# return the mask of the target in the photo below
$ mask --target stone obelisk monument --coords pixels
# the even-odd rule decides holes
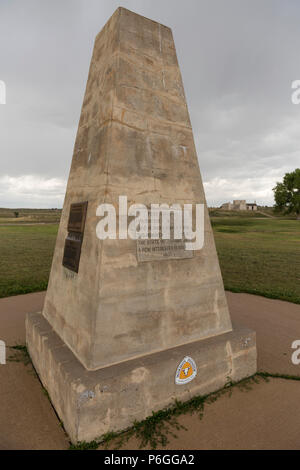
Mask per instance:
[[[179,245],[156,242],[145,246],[141,241],[130,239],[99,239],[96,232],[99,216],[96,208],[105,202],[117,208],[120,195],[126,196],[128,205],[140,203],[148,207],[152,204],[206,204],[182,81],[171,30],[167,27],[119,7],[96,38],[78,130],[43,313],[27,315],[27,343],[33,363],[72,441],[92,440],[111,430],[120,430],[170,404],[176,398],[182,400],[219,389],[229,380],[238,380],[256,372],[256,354],[255,335],[252,331],[232,328],[212,232],[206,206],[204,218],[204,245],[202,249],[186,252]]]

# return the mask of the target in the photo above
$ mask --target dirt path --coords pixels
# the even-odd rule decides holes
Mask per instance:
[[[265,217],[272,218],[274,219],[275,217],[267,213],[260,210],[257,210],[257,213],[259,213],[265,216]]]
[[[300,375],[300,365],[297,366],[292,364],[291,357],[292,352],[291,345],[293,341],[300,338],[300,305],[278,300],[275,300],[248,294],[236,294],[227,292],[227,297],[233,324],[237,324],[242,326],[246,326],[256,331],[258,352],[258,368],[264,371],[288,374],[293,375]]]
[[[254,385],[250,391],[233,390],[232,397],[224,396],[205,408],[204,418],[200,421],[196,415],[181,416],[179,420],[189,430],[177,432],[178,438],[171,438],[167,449],[300,449],[300,382],[280,379],[271,379],[269,383],[263,382]],[[50,404],[30,366],[26,366],[22,363],[9,362],[5,365],[0,365],[0,449],[65,449],[69,446],[67,438]],[[260,369],[275,372],[300,375],[300,365],[296,366],[291,363],[291,343],[296,339],[300,339],[300,305],[244,294],[227,293],[228,300],[233,322],[255,329],[257,333],[258,355],[258,365]],[[0,338],[8,345],[25,344],[25,316],[27,312],[41,310],[44,299],[44,292],[0,299]],[[138,443],[133,438],[124,448],[133,449],[138,447]]]
[[[0,450],[29,449],[67,449],[69,445],[63,430],[60,425],[56,415],[41,387],[40,383],[34,374],[31,365],[26,366],[21,362],[7,362],[6,365],[0,365]],[[42,307],[45,294],[42,292],[0,299],[0,339],[4,340],[7,346],[12,346],[18,344],[25,344],[25,316],[28,311],[39,311]],[[7,349],[7,355],[11,356],[14,352]]]

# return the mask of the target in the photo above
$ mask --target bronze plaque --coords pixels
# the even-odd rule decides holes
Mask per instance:
[[[84,202],[80,203],[71,204],[70,208],[70,212],[68,224],[68,234],[66,238],[65,243],[63,258],[62,262],[63,266],[74,272],[78,273],[83,236],[88,202]]]
[[[80,255],[81,251],[82,239],[81,235],[75,234],[79,236],[78,237],[77,239],[72,237],[70,233],[65,240],[65,245],[63,259],[63,266],[75,272],[78,272],[79,266]]]
[[[70,209],[70,211],[68,223],[68,231],[71,232],[78,232],[83,234],[85,222],[87,207],[88,202],[84,202],[82,203],[75,203],[71,204]]]

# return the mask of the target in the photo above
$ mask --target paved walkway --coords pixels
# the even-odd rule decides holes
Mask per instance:
[[[180,416],[180,421],[189,430],[177,432],[178,439],[171,438],[167,449],[300,449],[300,382],[280,379],[271,379],[269,383],[263,382],[254,385],[252,389],[245,392],[235,388],[231,397],[223,396],[214,403],[206,406],[203,421],[195,415]],[[57,417],[30,366],[26,366],[21,362],[9,362],[5,365],[0,365],[0,449],[66,449],[69,445],[67,437],[60,425]],[[300,339],[300,305],[244,294],[227,293],[232,319],[234,323],[255,329],[257,333],[258,355],[258,369],[274,372],[300,375],[300,366],[293,365],[291,361],[291,343],[296,339]],[[25,343],[25,316],[27,312],[41,310],[44,299],[44,293],[36,293],[0,299],[0,338],[10,345]],[[133,438],[124,448],[133,449],[138,447],[138,443]]]

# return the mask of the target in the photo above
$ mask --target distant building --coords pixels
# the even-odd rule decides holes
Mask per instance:
[[[258,208],[256,202],[252,203],[248,203],[246,204],[247,206],[247,210],[253,211],[257,211]]]
[[[220,208],[220,209],[225,210],[231,210],[244,211],[248,210],[251,211],[255,211],[257,210],[257,206],[256,202],[252,203],[246,203],[246,200],[233,200],[233,203],[230,202],[222,204]]]

